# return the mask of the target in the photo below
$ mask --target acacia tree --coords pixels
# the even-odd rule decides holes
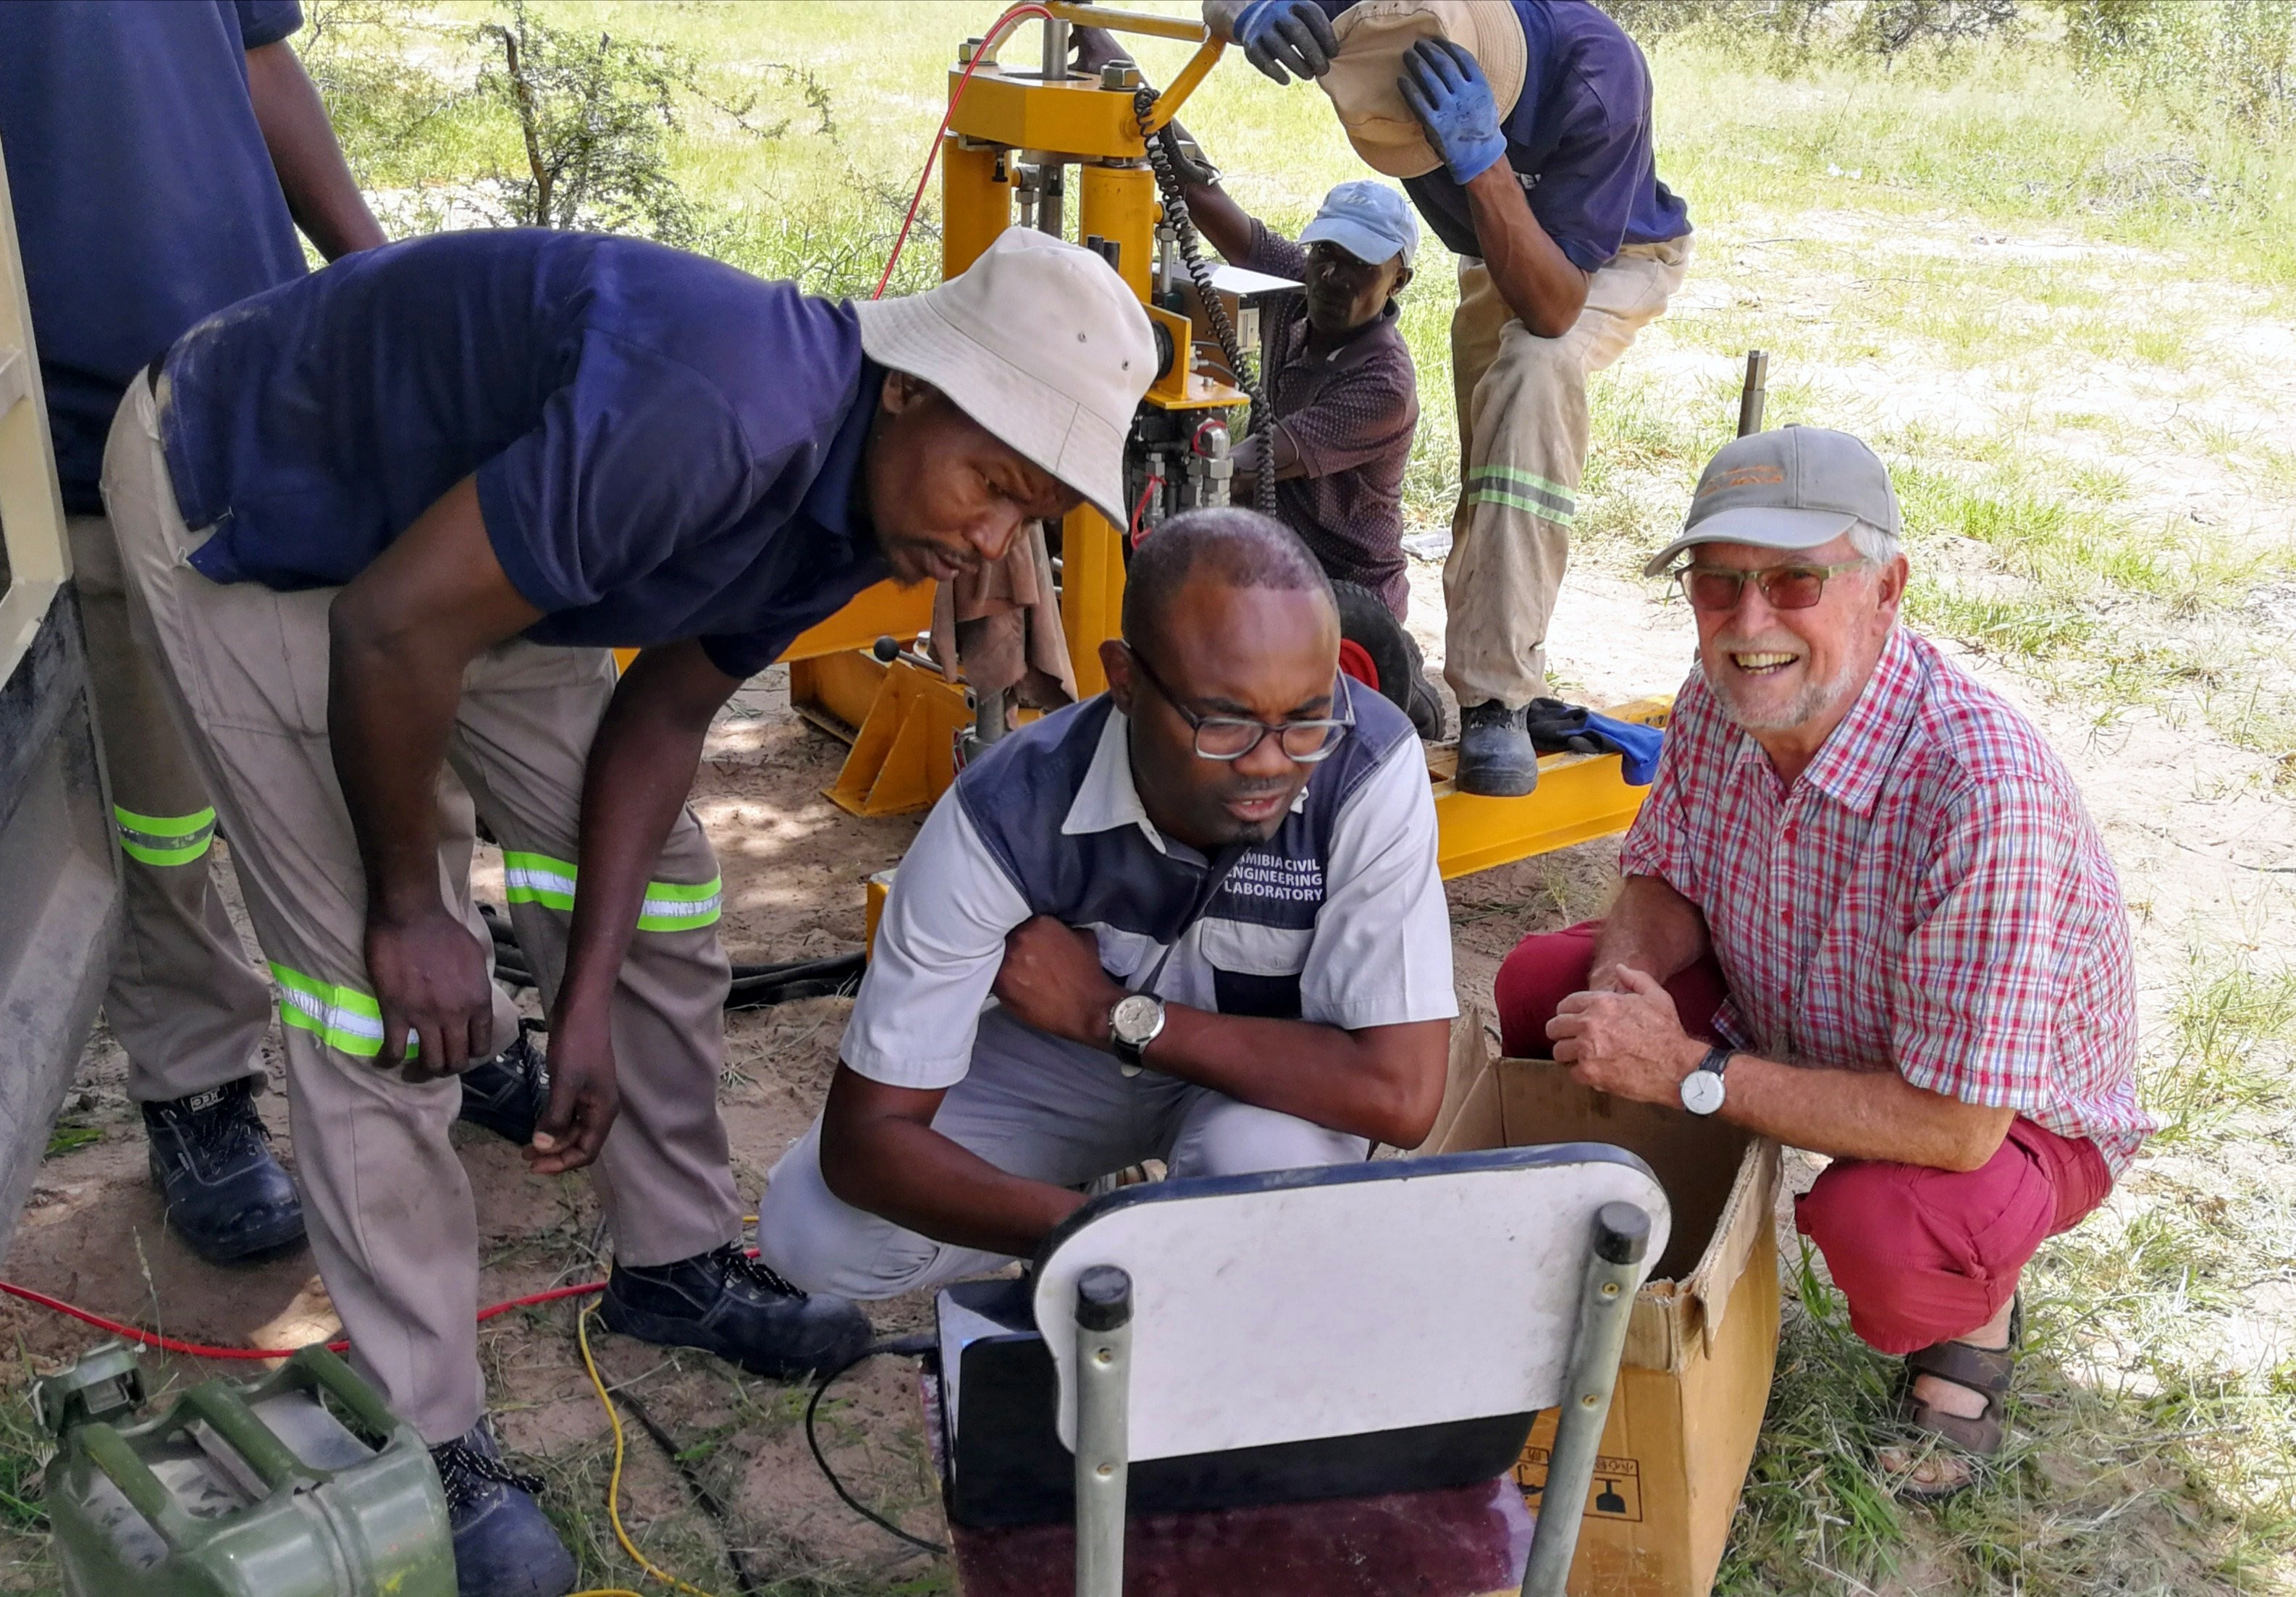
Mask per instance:
[[[523,0],[513,0],[503,19],[480,24],[474,32],[488,53],[477,78],[477,93],[501,104],[516,120],[525,157],[525,170],[495,174],[507,220],[516,225],[646,233],[668,242],[685,243],[693,237],[696,218],[669,170],[670,142],[680,127],[680,98],[695,93],[693,61],[671,46],[553,26],[533,14]]]

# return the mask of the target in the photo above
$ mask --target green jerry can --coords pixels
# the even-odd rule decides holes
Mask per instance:
[[[113,1344],[95,1349],[35,1389],[38,1414],[61,1442],[44,1479],[56,1560],[70,1597],[455,1597],[456,1581],[447,1505],[429,1452],[413,1427],[398,1420],[373,1390],[324,1346],[306,1347],[269,1376],[246,1385],[212,1380],[185,1391],[159,1419],[134,1423],[144,1390],[134,1352]]]

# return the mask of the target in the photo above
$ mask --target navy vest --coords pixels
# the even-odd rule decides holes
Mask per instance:
[[[1160,853],[1136,824],[1070,836],[1061,830],[1095,756],[1114,703],[1105,693],[1034,722],[1003,739],[959,774],[955,791],[975,831],[1034,914],[1051,915],[1073,927],[1104,927],[1166,946],[1180,936],[1210,867],[1204,856],[1172,839]],[[1301,972],[1326,889],[1326,864],[1337,821],[1349,798],[1399,743],[1416,736],[1409,720],[1383,697],[1349,683],[1346,691],[1357,724],[1332,755],[1314,768],[1302,804],[1287,815],[1274,835],[1241,856],[1202,912],[1200,946],[1212,970],[1219,1012],[1300,1019]]]

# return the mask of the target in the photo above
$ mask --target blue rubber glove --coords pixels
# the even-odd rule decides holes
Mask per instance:
[[[1492,91],[1480,68],[1470,53],[1454,41],[1428,38],[1412,45],[1403,56],[1404,74],[1398,81],[1398,88],[1455,180],[1464,184],[1505,159],[1506,145]]]
[[[1233,16],[1232,37],[1244,48],[1247,60],[1278,85],[1288,85],[1292,74],[1303,78],[1319,78],[1327,72],[1339,46],[1328,16],[1310,0],[1251,0]]]
[[[1589,710],[1585,717],[1589,730],[1617,749],[1622,758],[1624,780],[1630,785],[1647,786],[1652,782],[1663,743],[1662,730],[1644,725],[1620,721]]]

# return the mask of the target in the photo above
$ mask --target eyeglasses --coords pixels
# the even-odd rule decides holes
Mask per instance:
[[[1749,571],[1685,564],[1672,572],[1691,606],[1701,611],[1725,612],[1736,609],[1742,601],[1743,586],[1751,579],[1759,586],[1767,605],[1775,610],[1809,609],[1819,603],[1825,584],[1833,577],[1870,563],[1860,560],[1818,566],[1786,565]]]
[[[1225,762],[1237,761],[1256,749],[1266,737],[1275,735],[1283,754],[1296,764],[1317,764],[1332,754],[1356,722],[1351,711],[1346,718],[1304,719],[1272,724],[1249,718],[1199,716],[1184,705],[1135,647],[1127,643],[1126,651],[1154,689],[1193,729],[1194,752],[1199,758]]]

